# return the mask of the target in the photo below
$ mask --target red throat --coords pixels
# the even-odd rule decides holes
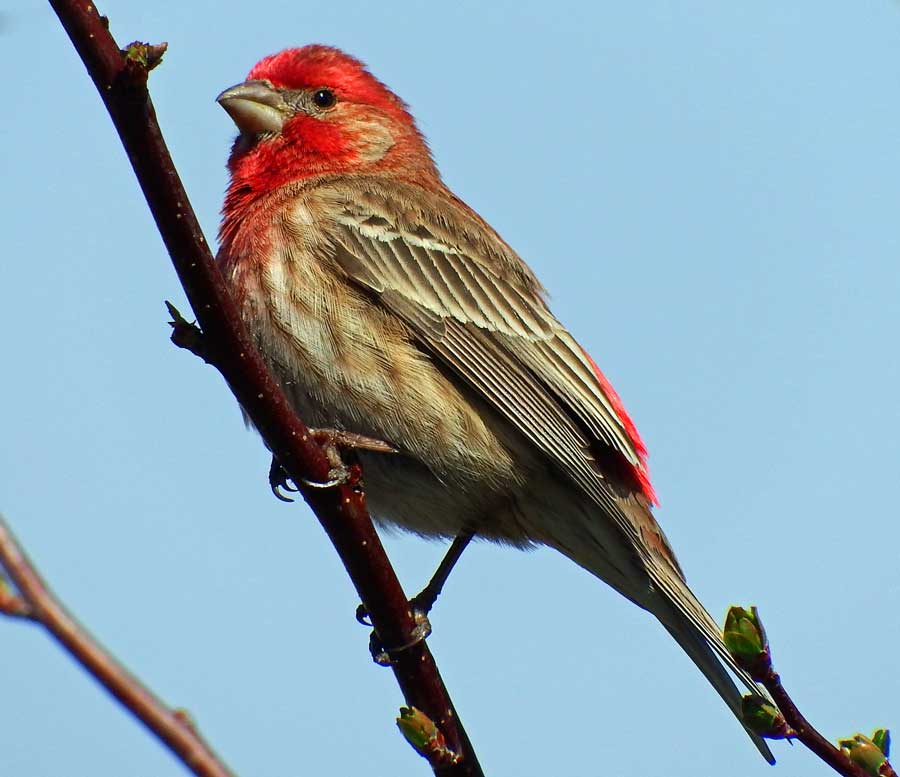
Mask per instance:
[[[236,140],[228,164],[232,179],[229,189],[229,197],[234,190],[246,193],[271,192],[292,181],[327,172],[347,172],[353,168],[354,154],[351,143],[341,127],[334,124],[327,124],[310,117],[298,116],[291,120],[289,131],[280,137],[258,141],[250,141],[242,136]]]

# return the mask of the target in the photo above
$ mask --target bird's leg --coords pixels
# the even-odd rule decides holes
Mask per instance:
[[[473,530],[466,530],[456,536],[428,583],[408,604],[416,626],[408,644],[388,648],[382,645],[374,631],[370,638],[370,651],[375,662],[381,665],[391,665],[391,654],[406,650],[429,636],[432,629],[427,616],[433,607],[453,569],[475,534]],[[362,624],[371,626],[365,606],[361,604],[357,609],[356,618]]]
[[[363,435],[335,429],[309,429],[310,434],[323,448],[331,466],[328,481],[318,482],[304,479],[303,484],[315,488],[329,488],[346,483],[350,473],[342,460],[341,453],[349,451],[365,451],[381,453],[396,453],[397,449],[383,441]],[[275,456],[273,455],[269,473],[269,481],[273,494],[282,501],[293,502],[291,498],[284,495],[281,490],[297,493],[298,489]]]
[[[423,617],[427,617],[434,605],[451,573],[462,554],[474,536],[475,532],[471,530],[466,530],[455,537],[446,553],[426,586],[415,596],[410,601],[411,608],[414,614],[421,613]]]

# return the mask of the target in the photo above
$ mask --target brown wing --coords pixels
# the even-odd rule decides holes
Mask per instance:
[[[580,347],[545,306],[539,285],[525,265],[495,233],[467,208],[449,197],[391,185],[390,199],[377,184],[341,204],[340,224],[334,237],[339,262],[348,275],[382,297],[382,301],[409,322],[430,347],[455,360],[449,339],[459,346],[467,339],[477,340],[488,354],[502,354],[506,371],[514,368],[541,399],[548,421],[556,416],[581,429],[580,449],[590,450],[598,442],[622,455],[630,466],[643,470],[643,449],[615,396],[598,379],[595,368]],[[482,387],[492,377],[500,390],[505,386],[498,367],[487,364],[478,382]],[[442,217],[450,207],[454,215],[452,222]],[[515,403],[519,399],[514,392],[506,400]]]
[[[434,194],[392,183],[387,190],[376,180],[366,180],[349,196],[336,193],[339,216],[333,239],[333,258],[353,280],[378,296],[382,303],[410,326],[426,349],[452,369],[493,406],[613,519],[646,563],[663,563],[678,577],[684,576],[660,528],[646,509],[622,511],[621,485],[640,493],[642,478],[627,478],[629,471],[643,474],[643,448],[617,411],[618,397],[608,396],[591,361],[545,305],[538,282],[511,249],[478,217],[449,194]]]

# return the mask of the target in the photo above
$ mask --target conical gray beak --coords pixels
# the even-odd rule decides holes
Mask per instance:
[[[247,81],[225,90],[215,99],[225,109],[242,133],[247,134],[274,133],[280,132],[287,116],[287,107],[280,92],[264,81]]]

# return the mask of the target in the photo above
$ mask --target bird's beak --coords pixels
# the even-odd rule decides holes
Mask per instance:
[[[275,133],[281,131],[287,114],[287,106],[280,92],[266,82],[250,80],[227,89],[215,98],[233,120],[241,132],[245,134]]]

